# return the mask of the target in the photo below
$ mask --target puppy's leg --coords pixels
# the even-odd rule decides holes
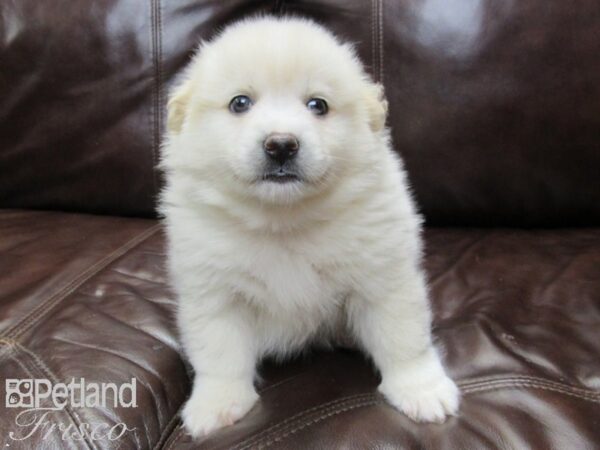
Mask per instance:
[[[380,370],[382,379],[379,389],[391,404],[414,420],[428,422],[443,422],[447,415],[453,415],[457,413],[459,402],[459,392],[453,381],[446,375],[438,354],[432,342],[430,330],[430,313],[425,286],[421,275],[417,270],[411,269],[402,273],[409,274],[386,299],[352,298],[350,306],[350,322],[358,340],[369,353]]]
[[[255,342],[249,318],[245,314],[244,308],[231,305],[209,311],[182,299],[180,303],[179,322],[182,340],[189,359],[195,371],[195,378],[191,395],[182,412],[182,418],[187,431],[194,437],[205,435],[216,429],[232,424],[246,414],[258,399],[253,383],[256,359]]]

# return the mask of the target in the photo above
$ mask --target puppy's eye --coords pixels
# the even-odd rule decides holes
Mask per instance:
[[[319,98],[313,98],[308,101],[306,105],[308,109],[316,115],[323,115],[327,114],[328,110],[328,106],[327,102],[323,99]]]
[[[245,95],[239,95],[234,97],[230,102],[229,106],[229,110],[233,113],[238,114],[243,113],[249,110],[253,103],[249,97]]]

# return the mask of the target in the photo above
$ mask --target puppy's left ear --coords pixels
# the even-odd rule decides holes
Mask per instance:
[[[384,128],[386,120],[388,108],[388,103],[384,95],[384,87],[379,83],[368,83],[365,89],[364,99],[369,119],[369,125],[373,132],[381,131]]]

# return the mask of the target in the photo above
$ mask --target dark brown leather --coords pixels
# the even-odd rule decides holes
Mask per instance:
[[[0,395],[1,399],[0,432],[3,448],[54,448],[86,448],[83,442],[61,441],[61,433],[50,433],[48,439],[42,440],[41,435],[18,443],[8,437],[8,431],[23,432],[30,428],[15,426],[15,415],[20,409],[4,408],[5,378],[42,378],[64,382],[83,377],[86,381],[125,383],[136,377],[138,409],[69,409],[53,413],[50,420],[59,423],[113,423],[123,421],[138,429],[136,433],[126,433],[120,448],[151,448],[174,423],[173,418],[188,391],[188,380],[178,349],[172,318],[173,298],[166,286],[162,268],[164,256],[163,238],[158,224],[154,221],[45,212],[5,211],[0,214],[0,258],[3,268],[0,278]],[[110,441],[106,439],[94,443],[99,448],[109,448]]]
[[[566,1],[410,0],[132,0],[47,2],[22,0],[0,2],[0,206],[21,208],[0,210],[0,447],[16,449],[244,449],[255,448],[600,449],[600,82],[600,3],[595,0]],[[376,392],[377,374],[361,354],[347,350],[317,352],[279,366],[267,361],[261,369],[261,401],[242,421],[195,443],[181,430],[177,413],[189,392],[190,378],[179,349],[173,319],[175,304],[165,276],[165,242],[156,220],[117,216],[152,216],[160,175],[154,169],[164,117],[165,95],[199,39],[211,37],[224,24],[257,12],[307,15],[353,41],[375,79],[385,83],[394,142],[403,155],[420,204],[430,225],[484,225],[489,228],[429,228],[426,233],[426,259],[435,313],[435,333],[464,395],[460,416],[442,425],[416,425],[386,405]],[[61,439],[61,433],[37,434],[22,442],[12,440],[9,433],[24,433],[14,422],[18,409],[4,407],[5,378],[44,378],[65,383],[75,377],[90,381],[124,383],[136,377],[138,408],[70,408],[50,413],[49,421],[63,426],[124,424],[136,429],[117,441]],[[530,231],[499,228],[506,225],[539,227]],[[30,209],[69,210],[73,213],[34,211]]]
[[[218,26],[247,14],[273,10],[272,2],[231,1],[129,0],[107,1],[65,0],[48,3],[35,0],[24,0],[16,2],[0,2],[0,207],[55,209],[124,215],[155,216],[155,202],[161,176],[153,169],[158,159],[160,137],[164,122],[164,110],[167,82],[188,60],[189,55],[201,37],[211,35]]]
[[[363,356],[352,351],[318,352],[281,366],[269,362],[262,367],[261,401],[241,422],[194,444],[180,429],[176,413],[189,391],[189,380],[178,351],[172,317],[174,302],[166,284],[164,269],[164,240],[160,229],[154,221],[39,212],[7,211],[0,213],[0,257],[9,269],[0,275],[1,313],[0,378],[45,378],[61,380],[84,376],[87,380],[126,382],[134,375],[138,380],[138,409],[70,408],[51,417],[59,423],[113,423],[120,420],[137,431],[124,435],[119,448],[299,448],[479,448],[596,448],[600,435],[597,423],[600,413],[600,300],[600,231],[591,229],[547,231],[460,229],[429,229],[426,234],[426,261],[435,312],[435,334],[445,350],[448,367],[460,385],[464,398],[460,416],[442,425],[416,425],[387,405],[376,392],[377,374]],[[50,440],[32,439],[23,447],[8,438],[7,430],[15,431],[14,409],[0,407],[1,442],[18,448],[84,448],[86,443],[60,440],[60,435],[50,433]],[[115,442],[94,441],[96,448],[117,448]]]

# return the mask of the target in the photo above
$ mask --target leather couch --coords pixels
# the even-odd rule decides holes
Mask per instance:
[[[192,449],[316,448],[531,449],[600,449],[600,2],[594,0],[202,0],[22,0],[0,2],[0,447],[15,449]],[[280,365],[267,361],[260,367],[260,403],[240,422],[194,443],[182,430],[177,414],[190,391],[191,375],[179,349],[173,321],[174,300],[164,273],[165,240],[153,208],[162,180],[155,168],[165,121],[165,95],[197,43],[231,21],[255,13],[296,14],[312,17],[354,43],[375,79],[385,84],[395,147],[402,153],[418,202],[427,221],[425,262],[435,314],[434,333],[445,350],[445,362],[464,395],[460,415],[442,424],[415,424],[388,406],[377,393],[378,375],[362,355],[351,350],[317,351]],[[136,407],[74,405],[45,410],[44,426],[18,418],[21,409],[3,402],[11,388],[6,380],[47,380],[54,384],[84,378],[87,382],[123,384],[136,379]],[[99,434],[120,423],[128,428],[117,440]]]

